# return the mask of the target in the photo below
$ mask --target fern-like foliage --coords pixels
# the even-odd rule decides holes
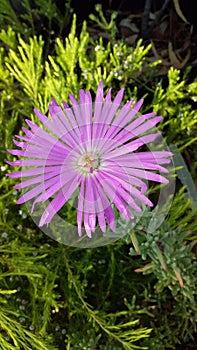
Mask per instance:
[[[2,0],[0,4],[0,27],[6,29],[10,26],[12,26],[13,30],[23,36],[23,38],[27,39],[31,36],[38,35],[42,33],[46,38],[46,51],[47,53],[51,44],[52,36],[55,26],[57,33],[57,35],[61,35],[69,23],[71,18],[72,10],[70,0],[65,1],[63,12],[54,1],[50,0],[36,0],[33,2],[30,0],[15,1],[7,0]],[[9,46],[9,41],[5,44]],[[34,3],[34,6],[31,4]]]
[[[184,150],[188,146],[197,141],[197,137],[191,135],[194,126],[197,122],[197,117],[195,109],[192,106],[192,101],[195,97],[197,86],[197,80],[196,78],[192,84],[188,84],[187,79],[187,72],[182,79],[179,70],[172,68],[169,69],[168,76],[169,83],[166,92],[162,86],[162,81],[156,86],[152,103],[154,111],[165,117],[163,126],[168,129],[167,138],[167,142],[172,143],[175,141],[180,151]],[[184,134],[184,138],[181,136]]]
[[[18,80],[21,84],[25,92],[33,101],[37,100],[40,82],[41,77],[43,70],[42,56],[44,43],[40,36],[38,40],[35,36],[32,40],[31,38],[29,44],[25,43],[20,37],[19,40],[20,47],[18,45],[19,57],[16,52],[12,50],[10,50],[8,61],[6,65],[17,81]]]

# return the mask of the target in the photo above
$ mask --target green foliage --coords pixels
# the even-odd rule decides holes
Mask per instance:
[[[169,69],[167,88],[155,77],[158,62],[148,63],[149,46],[145,47],[140,39],[135,47],[129,47],[122,41],[116,39],[116,14],[112,14],[109,23],[105,18],[101,8],[97,7],[98,17],[91,16],[92,20],[109,34],[110,41],[101,38],[94,42],[87,30],[85,21],[80,32],[77,36],[77,23],[74,15],[70,33],[65,39],[61,36],[70,19],[71,9],[66,1],[65,14],[61,13],[54,1],[42,0],[35,1],[37,7],[31,8],[29,0],[24,0],[21,4],[23,10],[17,16],[9,0],[2,0],[0,4],[1,45],[0,52],[0,111],[1,159],[0,238],[0,345],[1,350],[16,349],[116,350],[129,349],[176,349],[178,344],[187,346],[195,343],[193,337],[196,330],[196,245],[197,231],[195,201],[195,187],[197,163],[197,157],[194,151],[196,144],[196,114],[194,106],[197,100],[197,79],[188,80],[189,70],[182,77],[179,70]],[[53,241],[41,233],[31,220],[25,206],[18,207],[15,203],[17,192],[12,190],[14,179],[8,179],[5,175],[9,170],[3,160],[13,158],[6,153],[6,148],[12,148],[12,139],[14,134],[19,133],[26,117],[36,119],[32,112],[34,106],[46,113],[52,96],[59,102],[67,98],[70,92],[76,94],[80,88],[91,89],[94,94],[98,83],[102,79],[106,88],[113,87],[114,93],[121,87],[126,87],[125,100],[144,96],[146,100],[144,111],[154,110],[165,117],[160,127],[168,143],[177,144],[171,147],[175,155],[178,188],[166,220],[154,230],[149,230],[153,212],[146,209],[135,227],[122,226],[123,233],[130,232],[126,237],[109,246],[100,248],[81,250],[65,247]],[[43,18],[46,24],[45,32],[40,28],[42,35],[36,35],[37,25]],[[193,161],[188,168],[184,160],[186,150]],[[158,187],[151,189],[151,195],[157,195]],[[68,207],[67,217],[72,220],[73,214]],[[56,25],[56,34],[50,33]]]
[[[30,43],[26,44],[19,36],[19,44],[18,48],[20,59],[14,50],[9,50],[9,55],[8,60],[6,65],[7,67],[14,77],[21,84],[26,95],[30,97],[34,101],[36,101],[38,97],[38,90],[40,83],[41,77],[43,70],[42,58],[43,48],[44,43],[41,37],[37,39],[35,36],[32,40],[30,37]]]
[[[2,29],[0,33],[0,40],[10,48],[14,50],[16,49],[17,42],[16,37],[16,35],[12,28],[13,27],[8,27],[8,30]]]
[[[188,85],[187,78],[189,72],[188,70],[182,79],[179,69],[170,68],[168,75],[169,84],[165,91],[161,82],[158,84],[156,86],[152,103],[155,112],[162,115],[164,117],[164,121],[163,125],[166,129],[167,142],[171,143],[175,141],[178,147],[181,151],[190,145],[197,141],[197,137],[193,134],[193,129],[197,122],[197,116],[195,108],[191,107],[193,106],[192,100],[196,98],[195,97],[197,88],[197,79],[192,83]]]
[[[135,48],[131,47],[129,48],[121,41],[112,46],[109,42],[106,49],[101,38],[90,51],[89,46],[93,43],[87,31],[86,23],[84,23],[79,40],[76,36],[76,16],[74,16],[71,31],[69,35],[65,40],[65,45],[57,37],[55,48],[56,56],[49,56],[44,67],[43,50],[44,43],[43,39],[34,37],[27,44],[20,36],[18,42],[17,49],[13,50],[16,45],[14,32],[9,29],[6,35],[3,31],[3,41],[9,36],[7,42],[10,46],[9,54],[6,58],[6,66],[12,74],[16,80],[20,83],[20,87],[25,95],[30,97],[31,101],[27,100],[28,105],[37,106],[46,112],[47,106],[52,96],[56,98],[59,102],[63,99],[67,99],[70,92],[76,94],[81,87],[90,88],[95,91],[99,81],[102,79],[105,84],[111,84],[115,86],[119,84],[123,85],[136,83],[140,85],[140,77],[145,79],[146,73],[148,78],[154,71],[157,63],[148,64],[145,57],[150,49],[150,45],[145,48],[140,39]],[[125,93],[125,100],[128,96]],[[146,71],[149,66],[149,72]]]
[[[146,228],[148,226],[147,219],[150,219],[150,213],[148,213],[143,215],[143,220],[141,220],[139,225],[136,225],[135,230],[131,232],[131,240],[134,238],[138,248],[137,253],[141,255],[142,259],[147,261],[148,256],[151,260],[151,262],[138,269],[137,272],[150,273],[154,273],[159,281],[154,285],[156,292],[160,292],[167,287],[172,291],[174,297],[176,297],[178,293],[182,294],[193,303],[194,292],[195,288],[195,277],[191,282],[191,276],[195,275],[196,263],[194,264],[195,256],[192,252],[192,245],[185,243],[189,233],[190,225],[192,218],[189,213],[185,216],[191,220],[185,223],[184,231],[182,222],[179,229],[175,229],[167,222],[161,225],[156,231],[152,232],[147,231]],[[181,213],[177,213],[177,219],[188,208],[184,208]],[[130,253],[136,255],[135,249],[131,248]],[[195,212],[192,212],[194,218],[197,213],[197,209]],[[173,214],[172,219],[173,225],[175,220],[175,219]],[[194,228],[197,229],[197,224],[194,222]],[[178,195],[179,199],[183,199],[183,196]],[[172,211],[174,214],[174,209],[172,205]],[[171,212],[170,214],[169,220],[171,220]]]
[[[47,336],[45,340],[40,336],[45,333],[47,324],[50,318],[50,307],[57,307],[56,295],[53,291],[55,287],[54,282],[55,273],[50,273],[46,267],[42,266],[42,262],[46,255],[44,252],[37,257],[34,249],[26,244],[21,245],[17,240],[1,245],[0,251],[1,255],[0,264],[1,268],[0,279],[0,284],[3,289],[0,292],[5,298],[0,298],[0,303],[4,304],[0,307],[0,331],[1,349],[5,350],[10,349],[49,349],[54,350],[57,348],[50,344],[50,336]],[[42,278],[44,278],[43,288],[40,288]],[[4,290],[10,286],[14,286],[15,289]],[[29,318],[28,311],[31,311],[32,319]],[[35,335],[31,330],[36,330]],[[5,232],[4,237],[6,238]]]
[[[70,0],[65,1],[65,13],[61,11],[54,1],[50,0],[35,0],[35,4],[33,8],[31,5],[31,1],[29,0],[15,1],[13,6],[11,0],[2,0],[0,4],[0,27],[7,29],[11,26],[14,31],[23,35],[26,39],[30,36],[34,36],[40,32],[43,32],[43,34],[47,34],[47,47],[50,43],[54,25],[56,26],[57,36],[62,34],[63,31],[69,23],[71,17],[72,11],[70,4]],[[45,24],[44,26],[40,25],[44,22]],[[9,42],[5,44],[9,46]]]
[[[5,308],[1,308],[0,317],[1,326],[0,327],[1,332],[0,337],[1,345],[1,349],[5,350],[20,349],[25,349],[30,350],[32,349],[53,350],[57,349],[55,347],[50,345],[49,343],[44,341],[39,337],[35,335],[20,324],[16,319],[17,314],[11,310],[9,311]]]
[[[108,23],[104,15],[102,10],[102,6],[99,4],[98,3],[95,7],[95,9],[98,14],[97,16],[93,14],[91,14],[90,13],[89,18],[97,24],[99,28],[100,28],[106,32],[104,33],[109,33],[109,37],[111,38],[113,44],[115,42],[117,31],[116,20],[118,13],[114,11],[113,13],[112,11],[110,22]]]
[[[21,33],[24,29],[18,18],[17,14],[14,10],[10,2],[11,1],[3,0],[2,0],[0,4],[0,26],[1,28],[5,27],[5,23],[6,24],[13,26],[14,31],[19,32],[21,31]]]
[[[135,345],[136,342],[143,338],[147,337],[151,331],[150,329],[142,328],[135,329],[135,327],[139,322],[139,320],[134,320],[123,323],[123,322],[117,324],[117,320],[121,317],[123,319],[126,317],[132,318],[132,313],[128,311],[125,311],[113,313],[108,313],[106,316],[102,311],[102,313],[96,310],[92,310],[91,306],[86,303],[84,299],[83,295],[81,291],[81,287],[77,285],[77,280],[73,274],[67,260],[65,256],[65,264],[68,274],[69,280],[71,281],[76,293],[82,304],[89,320],[89,322],[93,324],[96,329],[98,328],[104,332],[110,337],[118,342],[122,345],[124,349],[128,350],[135,349],[139,349],[139,346]],[[140,347],[141,349],[145,349],[144,347]]]
[[[174,159],[173,157],[174,165],[182,168],[177,169],[177,174],[179,178],[183,185],[185,185],[187,188],[187,194],[190,199],[192,203],[192,207],[195,208],[197,207],[197,191],[191,175],[185,162],[184,159],[180,153],[175,145],[171,145],[171,149],[174,153]]]
[[[149,274],[153,274],[155,278],[153,287],[156,293],[164,298],[169,296],[165,289],[169,289],[177,303],[171,310],[171,315],[179,320],[173,335],[170,329],[171,337],[174,337],[175,344],[179,342],[180,334],[182,339],[186,340],[190,333],[189,329],[196,329],[197,314],[196,301],[197,297],[196,290],[196,270],[197,266],[196,257],[192,250],[193,244],[186,242],[192,239],[192,233],[197,231],[197,223],[195,219],[197,214],[197,209],[191,210],[191,202],[189,199],[185,200],[184,191],[183,187],[176,196],[173,202],[167,219],[159,228],[152,232],[147,230],[151,216],[149,210],[145,212],[142,218],[135,228],[127,238],[127,243],[132,242],[134,247],[130,248],[130,255],[135,256],[140,255],[146,264],[142,264],[135,271],[139,273],[141,272],[145,275]],[[163,314],[159,316],[161,324],[168,323],[166,316],[167,315]],[[160,349],[167,349],[167,341],[165,346]],[[173,306],[169,305],[170,309]]]

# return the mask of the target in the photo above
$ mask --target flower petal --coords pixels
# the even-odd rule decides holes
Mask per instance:
[[[47,207],[43,213],[39,223],[39,226],[43,226],[45,224],[49,224],[54,216],[63,206],[68,200],[72,195],[78,186],[80,182],[80,180],[75,178],[72,180],[67,184],[65,186],[56,196],[50,203]]]

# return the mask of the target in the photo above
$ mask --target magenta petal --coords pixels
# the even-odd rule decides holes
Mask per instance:
[[[68,184],[70,185],[67,185],[63,188],[61,192],[59,192],[56,196],[50,203],[47,207],[42,215],[41,220],[40,218],[39,226],[43,226],[45,224],[49,224],[54,216],[63,206],[68,200],[72,195],[78,186],[79,184],[79,179],[75,179]]]
[[[140,99],[132,108],[132,111],[133,109],[136,113],[139,112],[140,109],[144,102],[144,99]]]
[[[70,108],[68,104],[64,101],[62,101],[62,102],[64,109],[66,109]]]
[[[108,130],[105,137],[112,138],[120,131],[123,126],[121,125],[124,121],[124,125],[128,124],[127,123],[127,119],[128,119],[128,123],[131,118],[131,111],[130,107],[133,102],[134,101],[129,101],[131,102],[126,103],[122,108],[116,117],[115,116],[114,122]],[[136,112],[132,114],[135,115]]]
[[[130,105],[126,106],[126,111],[125,110],[123,106],[122,110],[119,113],[115,119],[114,123],[116,126],[120,126],[120,128],[122,128],[126,126],[134,117],[137,114],[143,103],[143,99],[140,100],[140,101],[135,104],[132,108],[127,108],[131,106]],[[126,113],[126,115],[125,116],[125,111]],[[132,100],[131,102],[133,102]]]
[[[66,171],[68,172],[61,173],[61,177],[59,174],[51,174],[54,176],[50,176],[44,175],[50,180],[46,181],[47,180],[44,181],[46,189],[39,195],[34,202],[34,204],[40,202],[44,202],[54,195],[56,193],[62,188],[66,186],[65,185],[69,186],[69,183],[73,181],[75,179],[77,182],[79,178],[75,172],[70,171]]]
[[[84,210],[84,224],[86,232],[89,237],[91,237],[91,232],[93,232],[95,231],[96,221],[96,211],[94,194],[93,181],[91,177],[87,177],[86,180],[85,185],[86,189],[85,191]]]
[[[93,233],[95,231],[96,221],[96,217],[95,213],[93,214],[88,214],[88,223],[91,230]]]
[[[27,138],[23,136],[19,135],[15,135],[16,138],[23,140],[27,142],[29,142],[29,138]]]
[[[105,184],[108,189],[111,193],[110,193],[112,201],[111,189],[110,191],[109,187],[112,183],[114,187],[115,190],[116,188],[117,193],[121,194],[122,189],[126,190],[131,196],[136,198],[140,201],[147,205],[152,206],[153,205],[151,201],[138,190],[130,184],[126,182],[121,178],[123,177],[119,178],[118,176],[110,175],[101,171],[100,170],[99,174],[101,178],[105,180]]]
[[[96,96],[95,103],[102,103],[103,101],[103,83],[104,82],[100,81],[98,86]]]
[[[86,179],[82,178],[80,191],[79,195],[78,204],[77,215],[78,231],[79,236],[83,235],[82,234],[82,221],[83,217],[84,203],[84,188],[85,180]]]
[[[106,160],[109,156],[110,159],[114,157],[120,156],[127,153],[132,152],[136,150],[143,145],[143,144],[144,143],[139,140],[135,140],[124,146],[118,148],[108,153],[106,151]]]
[[[17,201],[16,203],[18,204],[22,204],[30,200],[35,197],[39,194],[44,190],[45,190],[45,185],[43,185],[43,183],[41,184],[35,188],[34,188],[31,190],[22,195]]]
[[[78,102],[75,97],[71,94],[69,94],[69,97],[71,102],[73,106],[78,106]]]
[[[11,149],[7,149],[7,150],[10,154],[20,156],[24,156],[26,151],[24,150]]]
[[[123,165],[124,163],[128,166],[131,166],[133,163],[133,161],[137,161],[139,162],[144,161],[157,164],[167,164],[172,161],[171,160],[165,157],[168,157],[172,155],[171,152],[159,152],[161,151],[150,152],[146,151],[148,152],[140,152],[129,154],[122,155],[121,157],[113,158],[113,162],[117,162],[119,164]]]
[[[107,168],[102,170],[106,171],[110,176],[110,174],[116,176],[117,176],[118,173],[118,177],[123,180],[128,182],[132,185],[135,186],[140,187],[142,193],[143,193],[147,190],[147,186],[144,182],[137,178],[128,174],[127,172],[127,168],[126,167],[122,167],[116,164],[110,163],[109,161]]]
[[[133,168],[127,168],[127,173],[134,176],[148,180],[149,180],[166,184],[169,182],[166,178],[160,175],[146,170],[142,170]]]
[[[27,148],[27,143],[25,142],[19,142],[13,139],[13,143],[17,146],[21,148]]]
[[[124,88],[122,88],[122,90],[121,88],[117,94],[114,99],[113,104],[117,104],[119,106],[122,101],[123,96],[124,92]]]
[[[63,129],[59,127],[53,122],[38,110],[36,109],[34,109],[34,111],[45,127],[49,130],[55,135],[61,139],[62,137],[66,132],[65,128],[63,126]],[[38,132],[42,132],[41,130],[43,129],[39,128],[38,131]],[[52,112],[53,108],[52,110],[51,108],[51,114]],[[59,108],[61,109],[60,106]],[[51,136],[50,134],[49,137]]]
[[[89,214],[85,212],[84,215],[84,224],[86,233],[89,238],[92,238],[92,231],[89,224]]]
[[[104,104],[102,112],[102,120],[104,123],[100,133],[98,134],[97,132],[96,137],[98,137],[96,138],[101,137],[101,143],[103,143],[103,139],[106,133],[109,129],[109,125],[111,124],[112,120],[114,117],[117,110],[118,109],[123,97],[124,89],[121,89],[116,96],[112,104],[110,104],[106,102]],[[99,148],[100,141],[98,144],[97,144]]]
[[[149,130],[150,129],[151,129],[163,119],[163,117],[159,116],[147,121],[142,125],[133,130],[132,132],[137,136],[140,134],[145,132]]]
[[[138,138],[140,142],[141,141],[143,144],[147,144],[152,142],[156,140],[155,139],[161,135],[161,134],[162,133],[158,132],[154,134],[144,135],[146,136],[141,136]]]
[[[6,162],[6,163],[12,166],[20,166],[22,164],[22,160],[17,160],[13,162],[7,161]]]
[[[25,119],[25,120],[28,125],[33,131],[37,131],[39,128],[40,127],[31,121],[32,120]]]
[[[54,100],[56,99],[52,97],[52,102],[54,106],[59,106],[56,100]]]
[[[126,127],[126,131],[134,132],[132,131],[134,130],[139,126],[143,124],[143,125],[146,123],[144,123],[146,120],[151,118],[157,114],[155,113],[148,113],[150,114],[141,115],[140,117],[136,118],[136,120],[134,121]],[[153,120],[152,118],[151,120]]]
[[[20,189],[28,187],[34,185],[32,184],[36,184],[47,180],[56,176],[57,175],[51,172],[49,173],[48,173],[38,176],[35,177],[20,183],[14,186],[13,187],[17,189]]]
[[[24,127],[22,127],[22,129],[26,135],[27,137],[31,139],[33,136],[34,135],[31,131]]]
[[[115,215],[113,210],[110,204],[108,207],[104,209],[104,213],[106,217],[108,224],[112,231],[115,232],[116,228],[115,223]]]
[[[99,173],[97,176],[98,179],[101,184],[102,182],[102,186],[104,191],[107,195],[111,202],[115,204],[115,205],[122,215],[127,219],[126,215],[126,211],[125,204],[118,195],[118,193],[117,189],[114,184],[113,179],[110,184],[109,181],[103,176],[102,176],[100,172]],[[106,180],[104,181],[101,180]]]
[[[98,186],[94,178],[93,179],[93,186],[95,198],[95,202],[96,212],[97,214],[99,227],[100,227],[103,233],[107,232],[106,231],[106,226],[105,213],[103,205],[103,203],[99,194],[98,190]]]
[[[49,118],[48,120],[47,116],[40,112],[38,109],[34,108],[34,112],[38,117],[43,124],[48,122]]]
[[[80,104],[84,104],[85,102],[85,93],[83,89],[80,89],[79,94],[80,100]]]
[[[50,193],[50,197],[52,195],[60,189],[64,184],[64,182],[66,182],[71,179],[69,178],[72,176],[73,178],[73,174],[68,173],[63,175],[62,175],[60,179],[59,173],[57,176],[52,177],[48,177],[48,179],[43,182],[29,191],[28,191],[25,193],[18,199],[17,204],[21,204],[30,200],[40,194],[44,192],[44,197],[46,197],[46,193],[53,188],[55,188],[54,192]],[[63,177],[64,175],[64,179],[63,181]]]
[[[106,104],[110,104],[111,102],[111,93],[112,89],[110,88],[107,93],[105,98],[105,102]]]
[[[128,131],[129,126],[127,125],[136,115],[141,107],[143,103],[143,99],[140,100],[140,101],[135,104],[132,108],[126,109],[126,111],[123,109],[121,110],[117,116],[114,121],[114,125],[119,127],[119,129],[118,128],[113,130],[113,132],[111,135],[110,128],[107,135],[109,136],[107,137],[115,137],[116,133],[119,132],[120,129],[123,129],[127,124],[126,131]],[[122,133],[121,132],[119,136],[120,138],[122,137]],[[124,113],[125,111],[126,113],[126,114]],[[124,132],[125,134],[125,131]]]
[[[155,127],[153,126],[159,122],[161,117],[157,117],[150,120],[149,124],[146,123],[148,122],[145,122],[147,118],[150,118],[155,115],[155,113],[151,113],[149,114],[143,115],[139,117],[133,122],[123,130],[120,130],[122,131],[118,133],[118,131],[118,129],[114,134],[113,132],[114,141],[117,143],[121,143],[121,144],[128,141],[133,138],[137,136],[141,133],[145,132],[146,127],[149,129]],[[117,132],[118,134],[115,136],[115,135]],[[141,129],[140,127],[141,125]]]
[[[103,233],[107,232],[106,231],[106,223],[104,214],[104,210],[101,212],[100,212],[97,214],[99,227],[100,227]]]
[[[34,176],[42,174],[53,171],[53,170],[57,171],[61,170],[62,167],[49,167],[45,168],[41,167],[36,167],[38,168],[33,168],[16,172],[14,172],[6,175],[12,178],[21,178]]]
[[[115,215],[111,205],[100,183],[98,177],[98,175],[96,175],[95,180],[95,184],[97,184],[97,188],[99,196],[99,197],[101,200],[102,205],[105,217],[106,217],[108,224],[112,231],[115,231]],[[102,213],[102,212],[103,211],[99,212]]]

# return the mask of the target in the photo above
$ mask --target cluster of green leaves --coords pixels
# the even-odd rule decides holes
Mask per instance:
[[[192,250],[193,244],[187,244],[188,240],[192,240],[193,232],[196,232],[197,227],[197,223],[195,219],[197,214],[197,209],[192,211],[190,208],[190,200],[184,200],[183,189],[176,195],[167,218],[155,231],[148,230],[151,214],[147,209],[140,221],[131,232],[127,238],[127,242],[132,242],[134,246],[129,249],[132,256],[140,256],[142,259],[139,266],[135,271],[139,273],[141,272],[145,275],[149,274],[153,274],[156,278],[152,286],[157,294],[163,294],[163,298],[169,298],[168,290],[176,301],[176,305],[168,305],[171,316],[175,318],[178,322],[174,334],[170,330],[169,338],[172,337],[186,339],[190,329],[196,329],[197,314],[196,293],[196,271],[197,267],[196,256]],[[165,313],[159,316],[158,322],[162,322],[162,318],[166,318]],[[183,204],[182,207],[179,206],[180,200]]]
[[[195,131],[196,131],[197,116],[196,112],[195,103],[197,100],[197,83],[196,79],[191,83],[188,82],[188,75],[190,71],[190,68],[187,69],[185,73],[181,78],[180,70],[173,69],[172,66],[169,70],[168,75],[169,83],[166,89],[163,88],[161,82],[158,83],[155,90],[153,99],[152,104],[155,112],[161,114],[164,118],[163,128],[166,128],[166,134],[168,143],[174,142],[178,146],[181,151],[196,141],[197,139]]]
[[[193,336],[196,329],[196,264],[195,247],[197,230],[195,205],[196,201],[195,186],[183,159],[178,151],[189,150],[194,160],[190,170],[193,176],[197,165],[196,156],[192,149],[197,143],[194,135],[196,128],[196,115],[192,106],[196,103],[197,79],[188,82],[189,71],[182,77],[178,70],[170,69],[168,76],[168,84],[165,89],[161,82],[154,79],[158,62],[149,64],[146,58],[151,46],[142,46],[142,41],[138,42],[135,47],[128,47],[122,40],[116,40],[115,14],[108,24],[99,6],[97,10],[100,17],[91,16],[93,20],[111,35],[112,42],[106,42],[101,38],[94,42],[87,30],[84,22],[80,36],[76,35],[76,16],[74,16],[71,31],[64,41],[60,36],[63,30],[63,17],[58,14],[58,8],[54,1],[47,1],[49,13],[46,14],[46,0],[36,0],[36,9],[31,7],[28,0],[23,1],[22,5],[25,10],[18,17],[9,0],[3,0],[0,5],[1,42],[0,55],[0,120],[1,150],[0,159],[3,161],[10,156],[6,154],[6,148],[12,148],[12,136],[19,132],[26,117],[36,120],[32,112],[35,106],[46,114],[52,96],[59,102],[67,99],[69,93],[77,94],[80,88],[90,89],[95,94],[98,83],[102,78],[106,88],[113,87],[115,92],[121,87],[126,87],[125,100],[144,96],[148,102],[143,111],[154,110],[165,117],[161,127],[168,143],[173,143],[178,146],[170,146],[175,153],[175,164],[182,187],[173,200],[167,220],[154,230],[149,230],[152,213],[147,209],[134,228],[130,228],[126,237],[110,246],[100,248],[81,250],[62,246],[42,234],[31,220],[25,207],[19,207],[15,204],[17,192],[12,190],[13,180],[4,176],[9,167],[3,162],[2,169],[0,208],[0,344],[1,350],[16,349],[75,349],[80,350],[145,349],[176,349],[177,344],[193,342]],[[51,37],[46,40],[35,32],[35,19],[45,15],[48,25],[47,34],[55,22],[58,28],[53,53],[47,55]],[[68,206],[68,215],[72,220],[73,215]],[[129,227],[122,228],[126,234]]]
[[[0,300],[3,305],[0,310],[2,346],[3,350],[18,348],[23,349],[55,349],[63,346],[67,349],[73,348],[80,349],[93,349],[102,336],[108,342],[114,344],[120,343],[126,350],[139,348],[135,343],[149,335],[151,330],[146,328],[139,327],[139,322],[134,312],[128,310],[110,313],[94,308],[85,299],[89,288],[86,279],[90,277],[95,269],[97,262],[90,259],[93,251],[82,253],[76,250],[67,249],[57,244],[49,245],[40,233],[37,238],[35,228],[30,230],[23,224],[19,238],[14,240],[13,232],[7,228],[8,235],[2,235],[0,252],[1,256],[0,261],[2,270],[0,276],[1,294],[5,297]],[[91,336],[87,343],[87,336],[86,331],[90,332]],[[25,233],[25,237],[21,245],[21,235]],[[80,259],[78,265],[76,259]],[[84,347],[82,347],[83,341],[84,337]]]
[[[21,0],[23,1],[2,0],[0,4],[0,27],[6,30],[11,26],[14,31],[23,35],[27,40],[31,36],[38,34],[40,32],[47,36],[47,40],[49,44],[55,27],[56,30],[56,35],[60,37],[64,30],[69,24],[72,12],[72,9],[70,5],[70,0],[65,1],[63,12],[53,0]]]

